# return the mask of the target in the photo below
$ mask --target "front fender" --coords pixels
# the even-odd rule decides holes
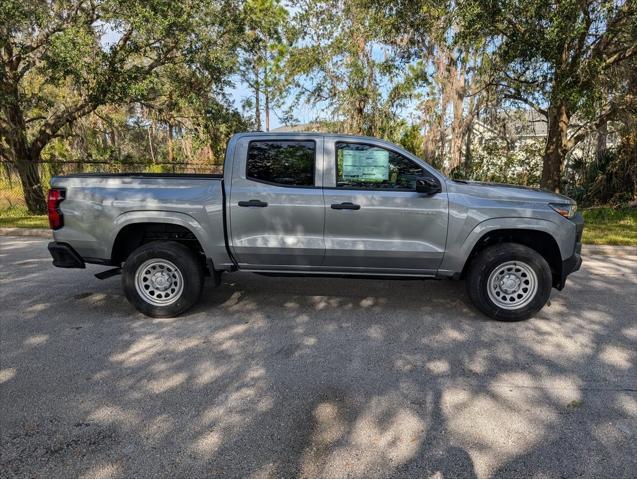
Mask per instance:
[[[458,275],[463,270],[465,263],[478,241],[487,234],[499,230],[529,230],[545,232],[554,238],[559,248],[563,260],[573,254],[566,245],[575,243],[570,238],[572,232],[567,228],[563,228],[559,225],[551,221],[538,218],[527,218],[513,217],[511,218],[494,218],[483,221],[478,224],[469,231],[460,233],[447,244],[447,249],[439,273],[444,276]]]

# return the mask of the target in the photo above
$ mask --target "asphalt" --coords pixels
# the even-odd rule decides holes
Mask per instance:
[[[201,304],[181,318],[157,320],[141,316],[123,298],[118,277],[100,281],[92,276],[103,268],[90,266],[85,270],[64,270],[51,267],[44,239],[0,237],[0,477],[112,478],[127,477],[356,478],[405,477],[463,478],[518,477],[551,478],[590,477],[633,478],[637,467],[637,256],[589,256],[562,292],[553,291],[550,305],[531,321],[509,324],[491,321],[472,309],[461,282],[265,277],[241,273],[225,275],[219,289],[207,284]]]

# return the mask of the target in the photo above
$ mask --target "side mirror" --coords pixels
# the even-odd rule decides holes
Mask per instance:
[[[416,192],[419,193],[429,195],[433,195],[442,191],[441,186],[438,180],[432,177],[421,177],[416,179]]]

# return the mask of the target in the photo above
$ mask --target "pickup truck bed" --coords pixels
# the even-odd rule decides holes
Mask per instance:
[[[85,262],[112,265],[118,262],[116,236],[126,234],[127,228],[140,223],[186,227],[198,240],[207,256],[220,268],[229,267],[233,264],[227,254],[224,236],[223,203],[223,175],[162,174],[152,173],[148,174],[79,174],[53,178],[50,185],[54,188],[63,183],[65,189],[64,212],[64,241],[72,245]]]

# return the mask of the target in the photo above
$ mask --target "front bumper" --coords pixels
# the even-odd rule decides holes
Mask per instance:
[[[53,259],[53,265],[62,268],[85,268],[85,262],[80,256],[69,244],[61,242],[54,242],[56,241],[48,243],[48,249]]]
[[[582,237],[584,225],[582,214],[578,213],[570,220],[575,224],[576,230],[576,237],[573,255],[562,261],[561,273],[555,285],[556,289],[561,290],[563,289],[568,275],[580,269],[582,262],[581,254],[582,246]]]

